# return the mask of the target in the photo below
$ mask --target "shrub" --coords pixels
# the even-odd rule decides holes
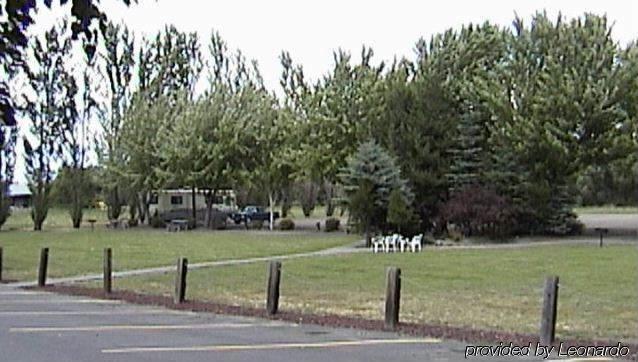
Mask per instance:
[[[390,194],[388,204],[387,223],[395,227],[397,232],[401,234],[413,234],[417,233],[420,223],[419,219],[401,191],[398,189],[394,189]]]
[[[325,226],[324,228],[326,232],[330,232],[337,231],[340,229],[340,219],[332,217],[325,220]]]
[[[474,185],[476,186],[469,186],[455,193],[442,207],[441,216],[446,224],[453,223],[464,236],[487,236],[493,238],[504,238],[511,234],[514,221],[514,210],[509,201],[492,190],[482,186]]]
[[[570,235],[581,235],[583,232],[585,227],[584,224],[577,219],[571,219],[568,223],[568,227],[570,231]]]
[[[565,220],[564,225],[563,235],[581,235],[584,230],[584,224],[578,220],[578,216],[571,211],[567,216]]]
[[[295,225],[294,221],[288,218],[283,218],[285,219],[281,219],[279,223],[279,229],[282,230],[294,230],[295,226]]]
[[[261,230],[263,227],[264,221],[262,220],[251,220],[245,224],[247,230],[248,229],[252,229]]]
[[[454,227],[448,229],[448,238],[453,241],[458,242],[462,241],[464,237],[463,233],[458,229]]]
[[[165,227],[165,223],[163,219],[161,218],[156,210],[152,217],[151,216],[150,223],[151,227],[156,228],[161,228]]]
[[[347,206],[351,218],[357,223],[360,230],[369,238],[370,233],[376,230],[386,228],[388,220],[387,214],[390,194],[392,190],[396,190],[394,211],[398,211],[400,207],[399,203],[410,205],[414,198],[407,181],[401,174],[401,169],[396,159],[376,141],[368,141],[360,144],[355,153],[347,158],[346,167],[340,169],[339,177],[344,193],[344,201]],[[392,220],[396,221],[397,212],[393,212]]]
[[[138,225],[138,219],[129,219],[128,222],[128,226],[131,227],[137,227]]]

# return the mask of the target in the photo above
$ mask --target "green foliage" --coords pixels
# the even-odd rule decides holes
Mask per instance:
[[[408,204],[413,201],[413,195],[408,186],[406,180],[401,177],[400,170],[395,161],[380,145],[373,141],[368,141],[360,145],[356,153],[347,159],[347,165],[339,174],[345,193],[345,202],[352,219],[357,222],[360,228],[367,234],[373,229],[381,228],[385,226],[390,195],[393,190],[397,190]]]
[[[72,224],[74,228],[79,228],[82,218],[82,210],[88,207],[91,200],[91,195],[95,195],[97,186],[93,184],[88,170],[78,169],[64,166],[52,184],[52,200],[54,204],[64,206],[68,209],[72,220]]]
[[[10,200],[7,196],[9,190],[9,186],[13,181],[16,157],[17,127],[13,126],[4,125],[0,123],[0,230],[10,215]]]
[[[635,152],[625,159],[620,159],[601,166],[589,166],[579,177],[577,183],[579,195],[579,203],[583,205],[614,205],[623,206],[638,205],[638,161],[636,161],[636,154]]]
[[[294,221],[288,218],[284,218],[279,221],[279,229],[282,230],[293,230],[295,229],[295,225]]]
[[[25,160],[28,181],[32,192],[33,204],[32,216],[35,230],[41,230],[48,211],[54,163],[63,155],[64,148],[67,144],[64,135],[68,128],[72,126],[77,113],[74,99],[77,92],[77,87],[66,62],[71,50],[71,39],[67,31],[66,22],[54,26],[45,33],[44,39],[36,38],[31,42],[34,61],[30,63],[28,76],[32,94],[25,97],[25,111],[31,122],[30,130],[34,138],[24,137]]]
[[[512,198],[522,214],[517,217],[524,232],[541,232],[564,233],[576,195],[574,187],[577,175],[588,165],[604,164],[627,154],[627,135],[622,128],[627,119],[623,104],[628,92],[624,70],[630,71],[614,60],[620,53],[609,34],[606,18],[590,15],[568,22],[561,18],[552,23],[543,12],[532,18],[532,27],[525,27],[521,19],[515,21],[515,30],[509,39],[509,60],[505,61],[472,83],[473,102],[483,105],[494,124],[488,123],[488,140],[493,166],[488,168],[494,170],[486,181],[499,186],[499,191]]]
[[[117,187],[110,190],[106,190],[105,198],[105,202],[108,207],[107,212],[107,216],[109,220],[117,220],[121,214],[122,208],[122,202],[118,192]]]
[[[38,231],[42,230],[42,226],[47,216],[50,206],[49,202],[49,198],[50,188],[46,186],[42,185],[41,187],[32,187],[31,191],[32,193],[32,201],[31,218],[34,224],[34,230]]]
[[[309,179],[322,185],[326,181],[333,184],[337,183],[339,170],[345,166],[346,158],[354,152],[359,143],[370,138],[370,123],[379,116],[381,102],[379,92],[375,91],[383,69],[383,65],[375,66],[372,63],[373,50],[363,47],[360,62],[353,65],[350,54],[342,50],[334,52],[335,65],[332,71],[313,87],[308,87],[303,78],[303,70],[299,67],[288,70],[286,63],[292,60],[284,58],[284,74],[287,70],[292,75],[283,79],[285,92],[296,99],[290,100],[296,119],[295,135],[296,147],[293,153],[298,176],[302,179]],[[326,211],[331,212],[333,207],[328,207]]]
[[[0,21],[0,62],[2,69],[0,80],[0,125],[15,126],[16,122],[15,117],[16,109],[10,92],[9,81],[21,69],[25,69],[28,62],[24,51],[29,41],[27,30],[34,22],[33,13],[37,12],[39,3],[35,1],[7,0],[0,6],[0,11],[3,15]],[[71,13],[73,20],[70,27],[75,37],[82,35],[87,53],[93,55],[95,51],[97,39],[92,21],[97,20],[102,28],[107,18],[105,12],[97,5],[99,1],[89,0],[72,0]],[[51,8],[53,1],[43,1],[44,6]],[[121,0],[128,6],[133,2],[137,3],[137,0]]]
[[[316,205],[318,193],[318,187],[313,181],[308,180],[297,182],[295,187],[296,189],[297,198],[301,205],[302,211],[305,217],[310,217]]]
[[[400,233],[410,228],[415,229],[418,224],[418,220],[411,206],[405,198],[404,194],[398,189],[394,189],[390,194],[388,201],[387,223],[397,228],[395,229]]]
[[[104,45],[104,50],[101,55],[104,60],[101,72],[108,81],[108,86],[109,105],[105,107],[108,111],[100,117],[102,129],[100,134],[102,138],[99,140],[98,155],[105,166],[103,182],[105,195],[104,199],[108,208],[109,219],[118,219],[122,209],[122,199],[119,188],[126,186],[115,168],[122,167],[124,154],[121,149],[121,135],[124,115],[131,103],[132,82],[135,64],[133,35],[126,26],[110,22],[101,28],[101,34]]]
[[[195,84],[203,68],[203,63],[199,39],[196,33],[185,33],[170,25],[156,35],[152,41],[146,41],[140,51],[138,65],[138,75],[141,89],[150,101],[160,96],[176,95],[181,92],[189,93],[189,98],[193,94]]]
[[[512,204],[515,233],[569,233],[575,229],[572,208],[576,202],[635,204],[638,101],[638,49],[635,43],[623,49],[611,39],[607,18],[589,14],[576,19],[552,18],[538,12],[528,25],[518,18],[510,30],[487,23],[452,29],[417,43],[417,60],[396,59],[387,69],[384,63],[374,64],[372,49],[364,47],[359,60],[342,50],[334,52],[334,67],[316,83],[310,83],[288,53],[281,54],[283,99],[267,91],[256,63],[229,48],[218,32],[213,32],[208,45],[212,61],[205,71],[198,36],[167,27],[152,39],[144,40],[137,59],[132,34],[123,26],[104,23],[100,29],[104,43],[102,72],[108,83],[108,104],[98,112],[103,128],[97,154],[104,172],[102,179],[110,216],[118,218],[123,204],[130,204],[131,218],[148,216],[148,193],[156,188],[195,187],[207,193],[207,226],[213,223],[212,201],[218,189],[231,188],[260,204],[281,205],[283,215],[295,196],[308,216],[316,203],[326,204],[327,216],[334,212],[333,200],[343,198],[352,218],[363,230],[410,227],[443,228],[437,221],[447,203],[468,186],[489,187]],[[87,59],[83,81],[75,80],[60,61],[71,43],[61,29],[34,46],[35,57],[25,109],[34,126],[25,146],[30,185],[45,196],[59,157],[66,166],[83,169],[83,151],[78,149],[86,135],[78,131],[91,115],[91,44],[84,42]],[[208,74],[208,89],[202,95],[193,91],[201,73]],[[407,223],[407,209],[412,209],[421,221]],[[394,189],[405,197],[390,197]],[[0,181],[10,180],[1,170]],[[0,99],[7,92],[0,85]]]
[[[486,170],[486,165],[484,161],[486,159],[484,129],[483,131],[484,123],[480,121],[478,112],[473,111],[470,106],[461,116],[461,118],[457,125],[457,133],[454,141],[454,145],[451,149],[452,161],[450,166],[449,181],[448,183],[450,192],[453,193],[469,186],[480,183],[484,179],[483,175]]]

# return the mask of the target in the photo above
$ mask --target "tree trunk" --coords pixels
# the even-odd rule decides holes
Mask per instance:
[[[41,231],[48,212],[48,197],[46,187],[43,182],[44,181],[39,181],[36,191],[32,197],[32,208],[31,215],[34,225],[34,231]]]
[[[213,223],[213,216],[212,212],[213,212],[212,208],[214,200],[215,192],[216,191],[211,190],[207,190],[205,195],[206,203],[206,213],[205,224],[207,228],[211,228]]]
[[[140,221],[142,224],[146,220],[150,226],[151,217],[150,214],[150,205],[149,203],[150,199],[149,195],[151,193],[146,191],[142,191],[139,193],[140,203]]]
[[[281,216],[282,218],[286,218],[291,207],[291,202],[290,187],[288,187],[283,190],[282,204],[281,207]]]
[[[335,208],[334,202],[333,204],[334,190],[334,186],[333,184],[329,182],[325,182],[324,187],[326,195],[326,216],[331,218],[334,214]]]
[[[74,229],[79,229],[81,224],[83,213],[83,199],[82,194],[84,187],[83,174],[83,170],[79,169],[71,169],[71,182],[72,188],[71,192],[72,198],[70,208],[70,213],[72,220],[72,225]]]
[[[196,191],[195,187],[192,187],[191,203],[192,209],[193,227],[196,228],[197,226],[197,217],[196,198]]]
[[[118,219],[121,213],[121,207],[118,188],[116,185],[115,187],[107,192],[108,195],[106,200],[107,204],[107,212],[109,220],[113,220]]]
[[[143,192],[137,192],[135,198],[136,196],[138,200],[137,204],[138,210],[138,219],[140,224],[143,224],[147,219],[147,214],[146,216],[143,204],[144,206],[144,197]],[[149,218],[149,225],[150,223],[150,216]]]
[[[273,209],[274,205],[273,204],[273,197],[272,192],[269,192],[269,211],[270,209],[269,218],[269,228],[272,232],[273,228],[274,220]]]

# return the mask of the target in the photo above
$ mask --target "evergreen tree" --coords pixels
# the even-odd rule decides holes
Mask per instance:
[[[484,135],[483,124],[479,118],[480,114],[474,111],[473,106],[469,105],[467,110],[463,113],[457,126],[457,133],[454,144],[450,152],[452,156],[452,160],[448,176],[450,193],[454,193],[467,187],[473,185],[481,184],[484,180],[486,150],[484,146],[485,139]]]
[[[390,194],[388,202],[387,223],[397,228],[397,232],[400,233],[419,221],[415,219],[415,215],[410,205],[402,193],[399,189],[394,189]]]
[[[345,194],[345,202],[352,218],[357,221],[365,235],[368,245],[370,241],[370,232],[374,229],[384,228],[386,222],[390,195],[393,190],[397,190],[408,203],[412,203],[414,197],[412,192],[409,188],[406,180],[402,178],[400,170],[393,158],[377,143],[373,141],[368,141],[360,145],[355,153],[347,159],[347,165],[341,171],[339,175]]]

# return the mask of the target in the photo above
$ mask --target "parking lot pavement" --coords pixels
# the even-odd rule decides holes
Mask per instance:
[[[300,325],[260,319],[178,311],[160,308],[23,290],[0,285],[0,359],[4,361],[96,362],[105,361],[193,361],[212,360],[235,361],[390,361],[464,361],[465,343],[459,342],[401,336],[391,333],[329,328],[307,325]]]

